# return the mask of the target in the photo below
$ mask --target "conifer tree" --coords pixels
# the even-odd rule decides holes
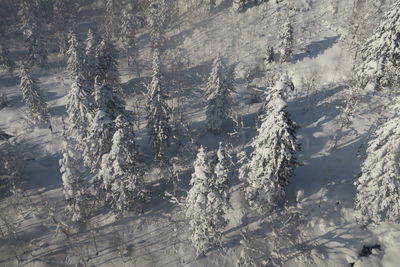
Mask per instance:
[[[278,98],[286,99],[288,91],[290,90],[294,90],[294,85],[292,81],[287,74],[288,73],[284,73],[284,74],[280,76],[278,80],[276,81],[274,86],[268,90],[265,94],[265,99],[261,107],[259,108],[257,121],[257,125],[258,127],[261,123],[262,119],[267,115],[268,109],[268,104],[272,101],[276,100]]]
[[[280,46],[280,62],[282,63],[288,61],[292,54],[293,38],[293,29],[289,20],[287,20],[287,21],[283,26],[279,34]]]
[[[212,65],[212,69],[210,75],[209,75],[207,84],[206,89],[206,94],[209,94],[209,92],[213,92],[218,90],[218,88],[222,87],[223,81],[222,65],[220,56],[219,58],[218,56],[217,58],[215,58]]]
[[[119,33],[119,24],[120,22],[119,18],[120,14],[119,12],[120,8],[118,5],[118,1],[114,0],[104,0],[105,12],[105,26],[106,38],[110,40],[118,37]]]
[[[3,68],[7,70],[11,73],[12,73],[15,67],[15,64],[11,57],[9,50],[3,43],[0,43],[0,68]]]
[[[28,110],[28,115],[34,122],[39,123],[45,123],[50,125],[49,113],[47,108],[47,104],[44,99],[35,79],[32,78],[31,72],[29,68],[25,64],[21,64],[20,69],[20,77],[21,81],[20,83],[20,87],[22,94],[23,99]]]
[[[139,78],[140,76],[139,67],[137,62],[138,58],[138,51],[136,41],[136,34],[138,26],[138,21],[135,15],[134,16],[134,11],[132,5],[128,4],[123,10],[121,20],[121,40],[127,55],[128,63],[129,67],[132,63],[135,65],[137,73]]]
[[[85,142],[84,157],[85,165],[90,168],[93,173],[97,173],[100,168],[101,161],[103,156],[110,151],[112,144],[112,140],[115,130],[115,126],[113,121],[118,114],[113,113],[114,109],[112,98],[112,93],[110,87],[103,83],[102,84],[96,83],[94,94],[96,108],[94,118],[91,122],[88,130],[89,134]]]
[[[240,178],[246,181],[245,196],[250,206],[261,213],[272,209],[279,201],[283,200],[285,193],[285,189],[289,180],[298,164],[293,154],[301,148],[296,142],[296,127],[289,117],[286,107],[286,103],[283,99],[284,92],[282,92],[283,86],[278,85],[274,87],[281,90],[273,90],[271,98],[267,103],[266,107],[267,111],[265,116],[261,118],[261,124],[258,129],[258,134],[253,140],[251,144],[253,150],[248,163],[243,166],[240,174]]]
[[[36,64],[42,67],[46,65],[47,61],[47,55],[46,44],[43,33],[42,26],[40,20],[35,12],[35,7],[33,2],[29,0],[23,0],[21,3],[19,13],[18,13],[20,21],[20,28],[23,34],[28,50],[28,63],[31,67]]]
[[[130,116],[125,109],[125,103],[121,97],[109,85],[97,76],[96,76],[95,80],[94,93],[95,103],[97,107],[101,107],[107,113],[111,120],[115,120],[118,116],[122,114],[128,117]]]
[[[272,63],[273,61],[274,63],[274,51],[272,46],[268,46],[266,50],[266,55],[264,59],[265,65],[268,65]]]
[[[151,3],[147,11],[147,23],[150,33],[150,39],[151,47],[153,51],[156,49],[160,52],[163,50],[164,38],[163,36],[166,19],[167,6],[164,0],[157,0]]]
[[[229,191],[230,181],[230,171],[231,173],[230,166],[231,162],[230,161],[229,156],[224,145],[220,142],[218,150],[216,154],[216,160],[215,165],[213,169],[215,187],[222,199],[225,204],[225,208],[229,207],[230,195]]]
[[[400,1],[395,1],[389,11],[385,14],[379,27],[375,31],[371,38],[364,43],[359,53],[355,66],[354,65],[361,86],[365,87],[369,82],[379,87],[398,83],[400,80],[399,70],[400,66]]]
[[[171,133],[171,127],[169,123],[171,110],[166,101],[168,97],[166,90],[166,88],[161,70],[160,55],[157,49],[155,50],[153,56],[153,74],[151,82],[148,89],[149,96],[148,109],[148,121],[147,126],[149,133],[150,141],[153,147],[155,159],[161,161],[161,162],[166,160],[167,147],[169,146],[169,141]]]
[[[120,83],[120,75],[118,69],[118,52],[115,47],[111,41],[107,39],[103,39],[100,44],[98,48],[96,56],[98,65],[97,71],[98,79],[104,82],[111,87],[114,92],[121,95],[122,93],[122,89]]]
[[[400,136],[400,117],[396,116],[380,126],[368,144],[367,152],[367,156],[362,165],[360,174],[355,183],[356,188],[355,203],[356,217],[359,223],[365,225],[372,223],[377,224],[384,221],[400,222],[400,168],[399,164],[400,150],[399,140]]]
[[[60,171],[62,175],[64,197],[67,205],[66,209],[72,216],[72,221],[80,221],[84,220],[86,216],[85,199],[85,194],[83,184],[83,176],[84,172],[82,171],[81,160],[80,152],[73,147],[75,147],[73,144],[74,141],[70,139],[63,140],[62,157],[59,162],[60,167]]]
[[[227,221],[224,217],[224,203],[219,193],[213,185],[214,184],[210,160],[205,152],[203,147],[201,147],[198,152],[196,160],[194,163],[194,171],[190,182],[191,188],[187,196],[185,204],[187,209],[186,212],[186,216],[189,220],[189,227],[192,233],[191,236],[191,241],[195,247],[198,254],[204,254],[208,248],[216,246],[221,246],[222,231],[227,226]]]
[[[68,132],[77,142],[81,148],[83,148],[86,138],[89,134],[89,129],[90,123],[93,119],[94,105],[89,87],[87,83],[82,76],[78,76],[74,77],[73,83],[71,89],[68,93],[67,111],[68,119]]]
[[[103,156],[101,168],[99,174],[103,189],[106,193],[106,198],[111,207],[118,213],[130,210],[139,210],[139,201],[143,198],[145,193],[141,170],[138,162],[137,147],[135,141],[135,136],[133,130],[133,126],[123,115],[119,115],[115,121],[116,131],[113,136],[111,151]]]
[[[233,70],[230,71],[225,79],[224,78],[221,73],[221,65],[220,60],[218,57],[214,62],[214,66],[210,75],[206,93],[207,95],[207,107],[206,111],[207,119],[208,126],[211,132],[218,134],[222,132],[222,128],[223,122],[227,120],[231,113],[231,99],[230,94],[233,89]]]
[[[84,58],[83,51],[81,45],[78,40],[76,35],[73,31],[69,35],[69,41],[68,39],[69,47],[69,48],[67,52],[68,58],[68,62],[67,69],[69,70],[70,74],[70,78],[73,79],[78,76],[83,76],[85,72],[84,69]]]
[[[68,32],[74,32],[76,27],[76,23],[77,9],[76,2],[73,0],[69,1],[61,0],[53,0],[54,4],[53,5],[53,15],[54,23],[53,23],[56,34],[58,41],[60,52],[63,56],[67,51],[69,46],[68,43]]]
[[[90,168],[91,172],[95,173],[99,170],[101,162],[103,155],[109,152],[111,148],[111,142],[115,127],[113,122],[104,111],[99,109],[95,112],[94,118],[90,125],[89,129],[89,133],[84,151],[84,161],[86,166]]]
[[[97,50],[99,43],[99,37],[94,29],[90,28],[87,34],[85,53],[84,63],[85,67],[85,72],[86,70],[85,76],[90,86],[93,86],[95,78],[98,73],[98,69]]]

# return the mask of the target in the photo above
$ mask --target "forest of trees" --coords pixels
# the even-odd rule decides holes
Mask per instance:
[[[226,137],[232,123],[238,123],[235,116],[236,68],[221,55],[214,58],[200,98],[196,101],[203,104],[204,126],[208,134],[221,141],[216,150],[191,143],[193,155],[191,178],[187,190],[177,181],[172,195],[168,192],[172,175],[177,175],[173,162],[178,155],[176,141],[176,109],[172,101],[177,95],[166,65],[167,38],[166,31],[173,21],[174,10],[181,8],[174,1],[100,0],[102,11],[101,23],[92,23],[84,34],[79,27],[79,13],[84,1],[42,0],[2,1],[0,8],[9,11],[0,17],[0,67],[20,80],[19,88],[25,108],[26,117],[32,127],[53,130],[52,120],[46,99],[35,76],[42,69],[51,68],[50,63],[55,54],[65,62],[65,76],[68,84],[66,110],[61,138],[59,168],[62,178],[66,214],[70,215],[71,223],[84,223],[90,219],[95,210],[107,209],[121,217],[130,212],[140,215],[144,212],[144,204],[154,198],[152,187],[145,178],[152,168],[160,168],[165,175],[160,178],[165,194],[183,207],[190,232],[189,239],[198,255],[206,255],[211,248],[223,248],[222,236],[229,222],[228,215],[231,208],[230,188],[233,180],[240,180],[243,197],[250,211],[263,215],[282,209],[286,205],[286,190],[299,165],[297,155],[302,149],[296,137],[299,129],[288,110],[288,97],[293,91],[293,83],[287,73],[286,65],[291,63],[296,38],[294,24],[289,16],[281,21],[279,31],[276,35],[278,46],[268,45],[259,53],[267,71],[272,69],[276,72],[267,76],[271,83],[263,89],[261,108],[255,119],[257,124],[256,134],[247,145],[250,151],[239,160],[232,156],[230,139]],[[394,1],[389,11],[383,16],[381,24],[360,47],[354,68],[355,75],[351,87],[358,90],[386,90],[390,93],[388,111],[369,140],[359,175],[355,180],[355,215],[358,223],[363,226],[387,221],[400,222],[400,143],[399,116],[397,107],[400,66],[400,1]],[[139,100],[144,117],[126,103],[128,97],[136,98],[122,85],[120,70],[121,58],[127,59],[129,69],[137,79],[145,78],[143,59],[150,63],[151,75],[143,80],[145,91]],[[17,177],[17,172],[10,160],[10,154],[1,152],[0,172]],[[141,54],[138,32],[148,32],[149,54]],[[244,12],[250,1],[233,0],[232,13]],[[152,151],[145,155],[139,147],[136,130],[141,133],[140,141]],[[343,104],[348,109],[355,110],[360,97]],[[23,47],[22,53],[15,53],[11,43],[18,40]],[[237,266],[254,266],[243,254]],[[141,118],[147,122],[145,131],[139,128]],[[215,1],[208,1],[210,12],[215,8]],[[272,1],[253,1],[261,5]]]

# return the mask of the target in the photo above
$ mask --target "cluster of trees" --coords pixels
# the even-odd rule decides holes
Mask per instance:
[[[60,162],[68,207],[73,215],[73,220],[84,220],[87,215],[85,209],[89,200],[95,197],[118,214],[131,210],[139,211],[146,190],[143,178],[144,169],[135,140],[135,134],[133,128],[134,118],[133,114],[125,109],[118,68],[118,53],[111,39],[117,38],[115,31],[116,1],[105,1],[106,16],[105,33],[103,38],[99,37],[94,30],[89,30],[86,41],[85,50],[74,32],[69,34],[68,63],[67,67],[72,84],[68,94],[67,113],[67,126],[63,157]],[[152,79],[148,87],[147,114],[149,139],[154,151],[154,160],[169,165],[168,147],[170,143],[171,127],[169,120],[171,111],[168,105],[168,90],[162,71],[161,57],[162,53],[162,34],[163,24],[149,25],[153,37],[152,42],[153,70]],[[156,21],[163,14],[163,0],[160,5],[150,5],[149,20]],[[78,195],[77,200],[68,196]],[[88,180],[92,182],[88,185],[83,184]],[[135,16],[126,12],[125,16]],[[129,25],[124,26],[131,29]]]
[[[391,99],[385,105],[387,109],[383,122],[377,129],[369,141],[366,153],[366,157],[361,167],[361,171],[354,184],[356,188],[355,202],[356,218],[362,225],[377,224],[383,221],[400,222],[400,200],[399,164],[400,148],[398,142],[400,135],[399,129],[398,102],[400,51],[400,1],[395,1],[390,9],[384,16],[381,24],[367,42],[361,48],[355,65],[357,88],[363,89],[368,86],[391,91],[387,93]]]
[[[139,22],[134,5],[111,0],[104,0],[105,15],[104,36],[98,36],[96,29],[89,29],[85,43],[78,39],[76,32],[77,6],[74,2],[54,1],[53,10],[57,17],[54,27],[58,41],[60,53],[66,55],[68,75],[71,83],[67,99],[67,115],[60,166],[67,209],[74,221],[84,221],[90,214],[89,202],[95,198],[118,214],[131,210],[140,211],[142,201],[146,194],[146,187],[143,179],[144,165],[141,161],[133,127],[133,114],[125,108],[118,69],[118,53],[113,41],[120,40],[130,61],[134,63],[139,71],[135,36]],[[251,207],[261,212],[272,209],[283,199],[286,185],[297,163],[293,154],[300,149],[295,137],[296,127],[289,117],[284,100],[286,81],[281,80],[268,93],[264,111],[260,117],[261,125],[251,145],[254,150],[243,169],[241,178],[245,183],[245,195]],[[192,176],[190,189],[185,200],[186,213],[191,229],[191,240],[200,255],[215,246],[222,246],[222,233],[228,222],[226,215],[230,200],[229,188],[232,163],[223,143],[214,155],[208,155],[203,147],[199,149]],[[168,104],[169,96],[167,82],[163,74],[162,57],[164,49],[164,33],[167,5],[165,1],[155,1],[147,6],[147,24],[149,28],[152,57],[152,78],[148,86],[147,119],[148,136],[154,152],[154,160],[165,166],[169,165],[169,147],[173,127],[170,122],[171,110]],[[40,5],[35,1],[24,1],[20,5],[19,17],[28,52],[26,62],[21,65],[21,90],[30,115],[35,121],[51,123],[46,103],[30,70],[35,66],[45,66],[48,58],[44,35],[46,19],[40,19]],[[234,65],[225,69],[221,58],[217,57],[214,61],[205,92],[207,125],[210,132],[217,134],[225,133],[224,123],[231,118],[232,112],[235,72]],[[281,58],[285,61],[291,56],[292,30],[288,22],[282,31]],[[2,65],[11,68],[7,49],[1,46],[0,61]],[[268,62],[274,61],[273,48],[269,48]]]
[[[382,22],[375,31],[373,35],[363,44],[359,52],[355,66],[355,71],[361,87],[364,87],[371,83],[375,87],[380,88],[390,86],[397,86],[399,81],[400,51],[400,23],[400,16],[399,12],[400,8],[400,3],[396,0],[391,8],[383,17]]]
[[[90,198],[83,182],[88,175],[95,176],[92,180],[93,191],[104,197],[105,203],[115,211],[119,213],[136,208],[136,204],[144,196],[144,190],[141,172],[139,167],[138,154],[133,127],[133,115],[125,109],[125,104],[123,100],[118,69],[118,53],[111,40],[106,37],[101,38],[91,29],[87,36],[85,51],[74,33],[69,33],[68,66],[69,73],[72,84],[68,94],[67,113],[67,126],[63,157],[60,162],[68,208],[73,214],[73,219],[82,221],[85,217],[85,210],[82,206],[88,205],[85,199]],[[80,196],[71,200],[70,196]]]
[[[295,157],[295,153],[300,150],[300,146],[297,142],[295,137],[297,126],[292,122],[286,109],[285,97],[291,84],[286,74],[282,76],[268,92],[263,106],[265,110],[260,115],[261,124],[258,130],[258,134],[253,140],[251,144],[253,151],[247,161],[240,169],[240,178],[244,183],[244,191],[245,197],[250,207],[262,214],[271,211],[283,201],[285,196],[285,190],[290,178],[293,174],[295,168],[298,164]],[[199,149],[194,165],[194,170],[191,181],[191,187],[186,199],[186,216],[190,220],[191,240],[199,254],[204,254],[210,247],[221,246],[221,239],[222,233],[228,222],[225,213],[229,205],[229,183],[231,172],[231,165],[230,158],[223,144],[221,144],[215,156],[208,156],[203,147]],[[219,70],[220,62],[218,58],[214,63],[209,82],[218,80],[215,74]]]
[[[221,142],[217,154],[212,157],[207,154],[202,146],[198,151],[197,156],[194,162],[194,171],[190,182],[191,188],[188,193],[185,202],[186,212],[186,216],[189,220],[189,225],[191,232],[191,240],[196,249],[198,254],[205,254],[208,249],[217,246],[222,247],[222,233],[228,222],[226,218],[225,214],[229,206],[229,198],[230,168],[229,159],[224,146]]]
[[[111,0],[104,0],[105,14],[105,35],[100,37],[94,29],[89,30],[85,43],[76,36],[76,5],[72,2],[54,0],[53,10],[58,15],[54,27],[59,42],[60,52],[68,56],[67,67],[71,85],[68,93],[67,120],[60,163],[66,203],[73,221],[82,221],[89,215],[88,200],[97,196],[117,214],[130,210],[141,211],[141,203],[146,194],[146,187],[143,178],[144,169],[135,139],[133,115],[125,106],[118,68],[118,52],[113,41],[120,40],[124,51],[139,73],[138,52],[135,36],[140,23],[134,4]],[[239,171],[239,177],[244,183],[244,196],[250,207],[260,213],[270,212],[285,200],[285,190],[298,163],[294,155],[301,149],[296,139],[297,126],[291,119],[286,107],[286,95],[292,84],[285,74],[268,91],[258,119],[257,136],[249,143],[252,151]],[[357,220],[363,224],[400,220],[399,152],[399,115],[387,119],[378,129],[368,145],[367,155],[355,184],[356,188],[355,205]],[[230,205],[229,186],[232,172],[230,159],[225,146],[221,143],[217,152],[210,156],[202,146],[198,151],[188,193],[184,203],[191,232],[190,238],[199,254],[205,254],[209,248],[222,245],[222,233],[228,222],[226,213]],[[149,28],[152,57],[152,77],[148,86],[147,111],[147,125],[149,141],[153,149],[154,160],[166,167],[169,163],[169,147],[172,129],[168,87],[163,71],[162,60],[167,6],[165,1],[155,1],[147,6],[147,24]],[[356,70],[359,86],[364,88],[369,84],[380,87],[398,87],[400,49],[400,2],[395,2],[374,34],[361,50]],[[28,53],[25,61],[20,66],[21,90],[30,118],[36,123],[45,123],[51,127],[47,105],[31,72],[34,66],[45,66],[47,61],[46,42],[44,36],[46,18],[40,16],[41,7],[37,1],[21,0],[19,7],[18,17]],[[214,134],[224,134],[224,124],[232,115],[232,94],[234,90],[234,66],[224,70],[221,58],[217,57],[213,63],[205,91],[207,128]],[[289,20],[283,25],[279,35],[280,63],[287,62],[292,55],[293,39],[293,29]],[[16,67],[6,44],[0,43],[0,66],[11,70]],[[275,61],[273,46],[268,46],[264,60],[269,64]],[[234,1],[234,8],[241,11],[247,1]]]

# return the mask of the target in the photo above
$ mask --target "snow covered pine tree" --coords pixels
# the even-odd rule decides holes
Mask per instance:
[[[31,120],[35,123],[44,123],[51,128],[50,122],[50,118],[46,103],[43,97],[35,79],[33,79],[30,71],[29,67],[22,63],[20,67],[20,77],[21,81],[20,84],[20,88],[22,92],[22,96],[25,103],[28,109],[27,112]]]
[[[56,36],[58,40],[59,48],[61,54],[64,55],[69,47],[68,42],[68,33],[75,30],[76,26],[77,5],[76,1],[53,0],[53,24]]]
[[[83,183],[83,174],[81,160],[81,153],[75,149],[74,140],[68,139],[63,140],[62,157],[59,162],[60,167],[60,171],[62,175],[64,197],[67,205],[66,209],[72,216],[72,221],[81,221],[85,219],[87,211],[85,207],[85,197]]]
[[[10,73],[12,73],[15,67],[15,63],[14,62],[11,58],[10,52],[9,51],[5,44],[1,43],[0,44],[0,68],[4,68],[5,69]]]
[[[156,48],[160,53],[163,49],[164,39],[163,33],[164,35],[164,30],[166,18],[167,4],[166,6],[165,0],[156,0],[150,4],[147,10],[147,24],[149,28],[150,34],[150,44],[153,52]]]
[[[398,84],[400,77],[399,73],[400,71],[400,1],[395,1],[395,2],[389,11],[384,15],[382,23],[375,31],[373,35],[362,47],[357,61],[355,65],[356,74],[362,87],[365,87],[369,82],[378,87],[387,86],[391,84]]]
[[[136,34],[138,26],[138,20],[134,14],[134,10],[131,4],[127,4],[124,8],[122,12],[121,23],[121,31],[120,38],[126,52],[127,57],[128,61],[128,66],[131,66],[132,62],[134,64],[139,78],[139,72],[137,60],[138,58],[138,53],[136,45]]]
[[[378,128],[368,145],[366,158],[362,165],[361,172],[355,183],[356,189],[355,202],[356,218],[359,223],[365,225],[372,223],[377,224],[383,221],[400,222],[400,169],[399,165],[400,147],[399,143],[400,135],[400,117],[396,116],[388,121]]]
[[[268,67],[273,61],[274,63],[274,50],[272,46],[267,46],[266,53],[266,55],[264,59],[264,64]]]
[[[120,114],[115,114],[113,107],[113,95],[110,87],[99,79],[97,77],[96,81],[94,94],[95,98],[96,109],[94,117],[90,124],[88,132],[89,134],[85,142],[84,157],[85,165],[91,169],[92,173],[97,173],[100,168],[103,155],[110,151],[112,144],[112,138],[115,131],[115,126],[113,120]]]
[[[23,0],[20,5],[20,9],[18,13],[20,21],[20,28],[25,40],[28,50],[28,60],[29,68],[36,64],[42,67],[47,64],[47,56],[46,43],[44,39],[41,22],[37,15],[35,11],[35,6],[34,1],[28,0]]]
[[[226,208],[230,207],[229,200],[230,202],[230,197],[229,188],[230,184],[231,166],[231,162],[225,146],[221,141],[219,144],[219,148],[216,154],[216,157],[213,168],[214,181],[213,179],[215,189],[217,190],[223,201]]]
[[[119,95],[122,95],[122,89],[120,83],[120,75],[118,69],[118,52],[112,42],[106,38],[102,40],[97,50],[96,57],[98,66],[96,74],[100,77],[97,78],[104,82],[111,87],[114,92]]]
[[[75,33],[74,32],[70,32],[68,38],[69,47],[67,51],[68,58],[67,65],[67,69],[69,70],[70,74],[70,78],[73,79],[78,76],[84,77],[85,72],[84,71],[84,56],[83,51]]]
[[[270,210],[275,206],[285,197],[285,188],[297,164],[294,153],[301,148],[296,142],[296,127],[289,117],[286,107],[286,103],[283,98],[285,86],[284,79],[280,79],[272,90],[270,98],[267,102],[265,116],[261,118],[261,124],[258,129],[258,134],[253,140],[251,144],[253,150],[248,163],[243,166],[239,177],[246,182],[245,192],[245,196],[250,206],[261,213]]]
[[[115,124],[117,131],[113,134],[111,151],[103,156],[102,160],[101,169],[99,173],[100,179],[103,183],[102,186],[106,193],[107,202],[116,213],[122,213],[129,210],[140,210],[139,201],[145,196],[144,184],[142,177],[141,169],[138,163],[137,147],[135,141],[135,136],[133,130],[133,126],[123,115],[119,115],[115,120]]]
[[[97,56],[97,50],[99,43],[99,37],[94,29],[90,28],[88,31],[86,41],[85,56],[84,60],[85,72],[85,76],[89,85],[94,87],[94,81],[95,77],[99,74]]]
[[[148,121],[147,126],[149,133],[150,139],[155,155],[155,159],[162,162],[166,160],[167,148],[169,145],[169,141],[171,133],[171,128],[169,121],[171,111],[166,101],[168,97],[161,70],[160,55],[157,49],[153,51],[153,74],[151,82],[148,89]]]
[[[289,20],[290,19],[288,19],[281,30],[279,34],[280,46],[279,44],[280,50],[280,62],[282,63],[288,61],[292,54],[293,38],[293,29]]]
[[[192,187],[188,193],[185,203],[187,208],[186,212],[186,216],[189,220],[189,225],[191,232],[191,241],[195,247],[198,255],[205,254],[208,249],[217,246],[221,246],[222,233],[227,224],[227,221],[224,216],[224,203],[220,194],[213,185],[215,183],[210,164],[210,160],[205,152],[203,147],[200,147],[196,160],[194,163],[194,171],[190,183]]]
[[[119,27],[120,23],[119,18],[120,18],[120,14],[119,12],[120,8],[118,4],[121,1],[113,0],[104,0],[105,14],[105,27],[106,39],[110,40],[118,37],[119,33]]]
[[[223,130],[222,127],[224,122],[228,119],[231,113],[231,99],[230,94],[233,89],[233,74],[234,70],[229,72],[225,79],[222,73],[221,59],[218,56],[214,61],[212,70],[208,80],[206,91],[207,109],[206,108],[207,123],[210,131],[216,134],[220,134]]]
[[[71,137],[75,139],[80,148],[83,149],[86,139],[89,134],[89,129],[90,123],[93,119],[94,115],[94,105],[90,90],[87,83],[84,78],[79,75],[73,78],[73,83],[69,92],[68,93],[67,111],[68,121],[68,133]]]

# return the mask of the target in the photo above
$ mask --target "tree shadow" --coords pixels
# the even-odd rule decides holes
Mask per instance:
[[[335,134],[334,129],[330,130],[330,123],[340,115],[340,111],[337,107],[341,105],[341,100],[337,98],[330,101],[323,101],[328,97],[332,96],[343,90],[344,86],[336,86],[321,92],[314,93],[311,97],[315,99],[317,104],[306,112],[299,110],[299,107],[303,107],[307,105],[308,101],[307,96],[298,99],[290,106],[289,110],[292,120],[301,126],[297,133],[299,143],[301,143],[302,151],[297,154],[298,159],[301,164],[295,171],[295,176],[291,179],[287,188],[288,198],[294,199],[298,190],[304,190],[304,196],[305,198],[319,192],[323,188],[328,190],[329,197],[338,201],[349,207],[352,205],[352,201],[353,189],[352,185],[353,177],[359,172],[360,168],[359,160],[356,156],[361,146],[365,140],[365,136],[356,136],[334,150],[330,149],[331,141]],[[346,199],[341,198],[346,195]]]
[[[62,183],[61,174],[59,170],[59,161],[62,156],[59,153],[48,156],[31,160],[27,162],[25,167],[22,171],[22,175],[24,176],[24,181],[23,185],[25,190],[30,190],[44,188],[48,191],[61,187]]]
[[[323,54],[326,50],[332,47],[337,42],[340,37],[340,35],[335,35],[337,36],[325,37],[324,38],[324,39],[318,41],[314,41],[312,42],[304,48],[302,48],[303,52],[293,55],[291,59],[289,61],[293,63],[295,63],[302,60],[306,58],[315,58],[319,55]]]

